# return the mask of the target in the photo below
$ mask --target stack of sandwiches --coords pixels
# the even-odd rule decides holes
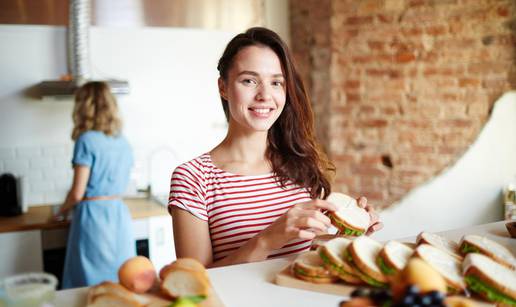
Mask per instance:
[[[416,246],[393,241],[382,244],[366,236],[351,238],[336,237],[320,245],[317,250],[300,256],[295,261],[293,267],[299,269],[292,271],[294,275],[305,280],[313,279],[318,275],[317,282],[334,282],[338,280],[354,285],[364,284],[376,287],[388,287],[405,267],[410,258],[417,257],[425,262],[444,278],[448,294],[457,294],[467,292],[466,289],[490,301],[507,305],[516,305],[516,259],[508,249],[488,238],[475,235],[467,235],[462,238],[460,244],[435,234],[423,231],[418,237]],[[311,277],[307,279],[306,272],[310,272]]]

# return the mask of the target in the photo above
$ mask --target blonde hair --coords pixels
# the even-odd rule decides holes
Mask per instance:
[[[115,135],[120,132],[122,124],[118,114],[118,109],[115,97],[111,93],[109,86],[104,82],[95,81],[86,83],[77,90],[75,94],[75,104],[73,112],[73,116],[74,127],[72,133],[72,140],[76,140],[83,133],[89,130],[101,131],[107,135]]]

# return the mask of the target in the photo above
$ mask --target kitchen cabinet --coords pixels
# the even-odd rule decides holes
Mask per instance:
[[[148,254],[150,259],[158,271],[165,265],[170,263],[176,258],[172,230],[172,218],[168,215],[161,216],[155,216],[143,219],[133,220],[133,227],[135,239],[137,241],[146,239],[148,244]]]
[[[43,260],[42,251],[41,230],[31,230],[29,231],[19,231],[3,233],[0,233],[0,257],[1,261],[0,270],[0,278],[23,272],[39,272],[43,271]]]

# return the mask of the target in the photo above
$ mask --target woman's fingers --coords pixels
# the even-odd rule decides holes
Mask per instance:
[[[311,228],[323,231],[327,229],[328,227],[329,226],[320,221],[312,217],[306,216],[308,217],[301,217],[295,221],[294,226],[300,229],[306,229]]]
[[[358,206],[367,210],[368,210],[367,199],[366,197],[362,196],[357,199]]]
[[[315,209],[319,209],[332,211],[336,211],[337,209],[335,205],[327,201],[318,199],[317,199],[305,202],[296,205],[296,207],[301,208],[305,210]]]
[[[371,225],[368,229],[366,233],[366,235],[370,235],[375,232],[381,230],[383,227],[383,223],[378,221],[377,222]]]
[[[299,209],[292,212],[291,218],[293,218],[293,220],[312,218],[325,224],[328,228],[331,224],[331,220],[324,214],[320,211],[316,209],[302,210],[304,209]]]

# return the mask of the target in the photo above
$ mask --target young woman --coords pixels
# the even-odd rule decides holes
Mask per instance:
[[[121,134],[121,126],[116,101],[107,84],[100,82],[89,82],[76,91],[73,115],[74,127],[71,138],[75,141],[72,163],[74,171],[73,184],[56,218],[65,216],[74,208],[68,240],[63,277],[62,288],[69,288],[93,285],[105,280],[118,281],[117,271],[120,265],[129,258],[135,255],[135,245],[133,240],[130,214],[120,197],[126,188],[133,159],[131,147],[127,141]]]
[[[263,260],[269,257],[281,256],[308,250],[315,235],[326,233],[331,221],[320,211],[335,210],[334,205],[324,200],[331,191],[329,173],[335,170],[315,141],[311,104],[299,75],[296,70],[287,47],[277,34],[265,28],[252,28],[230,40],[217,66],[220,76],[218,83],[223,108],[229,124],[227,135],[221,143],[209,152],[179,166],[172,175],[169,209],[173,218],[174,237],[177,257],[193,257],[210,267]],[[369,232],[381,228],[375,216]],[[368,208],[365,199],[361,197],[360,204]]]

